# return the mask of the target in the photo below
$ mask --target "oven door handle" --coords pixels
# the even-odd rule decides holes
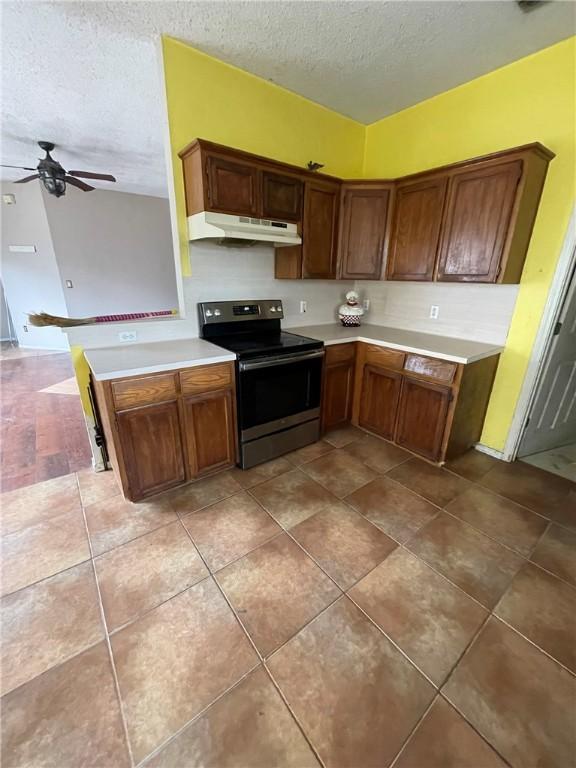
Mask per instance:
[[[296,354],[273,357],[260,360],[240,362],[239,367],[241,372],[285,365],[292,363],[303,362],[324,356],[324,349]]]

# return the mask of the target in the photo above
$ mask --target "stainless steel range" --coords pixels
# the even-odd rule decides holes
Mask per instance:
[[[201,337],[236,353],[237,412],[241,467],[248,468],[313,442],[319,438],[321,385],[324,350],[323,342],[280,330],[283,311],[281,300],[250,300],[246,301],[207,302],[198,304]]]

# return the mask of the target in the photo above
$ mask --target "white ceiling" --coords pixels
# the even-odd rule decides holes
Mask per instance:
[[[157,37],[162,32],[177,37],[210,54],[270,80],[364,123],[369,123],[575,34],[574,2],[547,2],[525,14],[513,0],[453,1],[332,0],[268,2],[235,0],[143,2],[36,2],[24,0],[18,2],[0,2],[2,49],[2,162],[35,166],[40,153],[33,143],[38,139],[52,140],[61,147],[53,154],[68,168],[114,173],[119,180],[114,189],[157,195],[166,195],[161,98],[157,60]],[[20,173],[2,169],[1,177],[14,180]]]

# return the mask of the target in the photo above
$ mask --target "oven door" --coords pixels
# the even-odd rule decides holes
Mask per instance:
[[[241,441],[251,440],[319,417],[320,407],[322,371],[324,349],[319,349],[300,353],[239,362],[238,391],[238,414]]]

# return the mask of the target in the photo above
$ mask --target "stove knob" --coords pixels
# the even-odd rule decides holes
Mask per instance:
[[[215,316],[219,316],[221,315],[221,311],[219,309],[215,309],[217,310],[214,310],[214,314]]]
[[[205,316],[208,317],[212,317],[213,315],[213,314],[212,310],[208,309],[205,312]]]
[[[276,311],[278,312],[282,312],[282,307],[283,306],[279,305],[276,307]]]
[[[275,313],[276,311],[276,307],[274,306],[270,306],[270,311],[271,313]]]

